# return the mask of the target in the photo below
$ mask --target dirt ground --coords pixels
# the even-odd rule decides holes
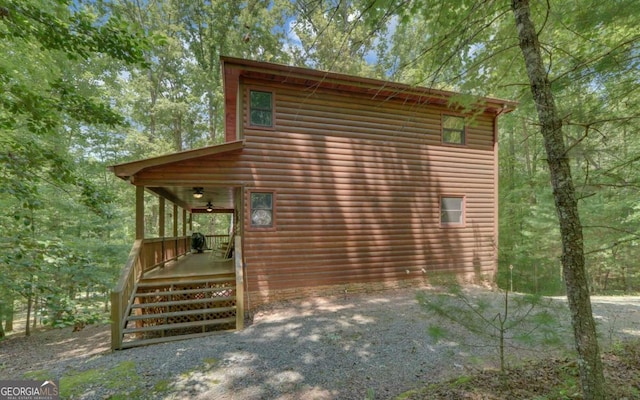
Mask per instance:
[[[16,325],[16,331],[0,344],[0,377],[11,378],[19,378],[22,373],[31,370],[39,370],[46,369],[48,365],[70,360],[80,360],[111,352],[110,343],[110,325],[90,325],[77,332],[73,332],[73,327],[57,329],[38,328],[28,337],[24,336],[24,323]]]
[[[93,360],[112,357],[102,357],[112,353],[110,347],[110,325],[92,325],[74,333],[72,327],[61,329],[39,329],[29,337],[24,336],[23,326],[16,324],[17,332],[0,342],[0,379],[13,379],[24,378],[29,371],[46,370],[57,364],[81,365]],[[612,297],[594,296],[592,300],[594,316],[599,326],[601,346],[606,350],[610,348],[622,338],[640,339],[640,296]],[[309,321],[316,319],[324,321],[328,318],[341,317],[335,309],[330,313],[317,316],[311,312],[295,315],[303,304],[301,300],[301,304],[288,303],[271,305],[262,312],[257,312],[252,325],[246,334],[250,335],[252,331],[257,332],[279,321],[287,321],[294,318],[303,325],[305,319]],[[368,303],[370,307],[385,296],[399,296],[408,302],[413,303],[414,297],[408,294],[397,294],[382,295],[378,293],[352,299],[348,302],[355,304],[354,309],[361,309],[356,303],[361,302],[363,311]],[[400,318],[405,315],[403,311],[394,310],[390,303],[386,305],[385,315],[393,315]],[[333,331],[327,333],[328,343],[333,345],[332,338],[340,336]],[[555,362],[563,365],[570,361],[561,360]],[[346,332],[338,332],[345,338]],[[341,299],[338,305],[344,306]],[[410,398],[429,398],[419,396]],[[458,398],[477,398],[475,397],[457,397]],[[181,346],[187,346],[187,340]],[[337,301],[328,299],[329,303]],[[358,313],[359,319],[364,317]],[[305,376],[313,376],[313,372]],[[443,399],[456,397],[441,397]],[[491,381],[485,377],[484,381]]]
[[[0,345],[0,376],[12,376],[12,372],[42,369],[48,364],[68,360],[89,358],[97,355],[111,352],[110,343],[110,325],[90,325],[79,331],[74,332],[72,327],[59,329],[39,328],[29,337],[24,337],[24,320],[18,319],[14,323],[15,328]],[[592,296],[591,300],[594,310],[594,317],[606,333],[617,331],[640,337],[640,296]],[[608,337],[601,337],[601,341],[612,339]],[[276,304],[269,308],[278,308]],[[563,302],[563,298],[557,297]]]

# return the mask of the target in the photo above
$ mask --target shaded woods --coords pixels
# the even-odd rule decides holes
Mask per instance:
[[[637,128],[640,115],[640,28],[637,23],[637,0],[614,2],[557,0],[529,5],[539,59],[536,73],[548,87],[545,97],[536,92],[528,57],[510,5],[503,2],[404,0],[206,2],[202,3],[109,1],[85,2],[30,0],[0,0],[0,202],[0,318],[0,335],[11,330],[14,313],[25,310],[30,320],[57,326],[100,320],[109,288],[113,285],[133,240],[133,193],[107,172],[107,165],[223,142],[223,110],[218,56],[223,55],[317,68],[462,92],[465,96],[495,96],[520,101],[519,109],[500,120],[500,228],[498,284],[516,291],[544,294],[563,294],[578,287],[583,301],[587,293],[632,293],[640,290],[640,269],[637,264],[640,215],[638,204],[640,142]],[[572,212],[582,223],[568,236],[566,215],[558,201],[559,183],[573,186]],[[574,286],[566,257],[579,257],[584,254],[581,281]],[[549,93],[556,101],[550,126],[542,115]],[[564,177],[555,174],[554,161],[566,164]],[[548,134],[555,135],[556,152],[550,152]],[[147,201],[147,215],[157,214],[157,206]],[[147,226],[151,233],[160,231],[159,226]],[[513,1],[514,9],[527,2]]]

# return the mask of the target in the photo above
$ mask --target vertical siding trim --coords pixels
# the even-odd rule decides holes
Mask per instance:
[[[237,87],[236,100],[236,106],[235,127],[237,134],[237,139],[239,140],[244,139],[244,125],[243,121],[244,99],[242,95],[243,90],[243,86],[240,82]]]
[[[239,69],[226,67],[225,68],[224,61],[222,67],[224,72],[223,87],[223,93],[225,93],[225,142],[231,142],[237,140],[239,123],[238,113],[241,109],[238,103],[239,99],[239,83],[240,73]]]
[[[499,161],[498,152],[499,148],[498,131],[498,119],[502,112],[497,112],[493,120],[493,154],[494,160],[493,164],[494,172],[494,205],[493,218],[494,224],[493,228],[494,232],[493,234],[494,240],[494,268],[493,272],[494,278],[497,274],[498,267],[499,249],[499,186]]]

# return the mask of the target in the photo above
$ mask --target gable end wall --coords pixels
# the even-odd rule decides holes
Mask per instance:
[[[352,93],[344,94],[318,89],[312,90],[247,79],[241,83],[242,132],[246,145],[238,160],[245,186],[245,199],[251,189],[275,190],[277,198],[276,218],[277,230],[264,232],[249,229],[249,202],[245,201],[245,222],[244,252],[249,290],[255,296],[266,298],[277,292],[293,291],[302,288],[375,282],[392,285],[399,280],[413,279],[427,282],[441,273],[473,274],[476,278],[494,274],[496,264],[495,243],[495,223],[494,115],[488,113],[476,117],[467,130],[467,145],[462,147],[441,145],[441,113],[452,113],[441,106],[407,104],[396,100],[386,101],[374,100]],[[248,88],[272,89],[275,95],[275,130],[256,129],[249,127],[246,108]],[[465,226],[453,228],[440,227],[439,200],[442,194],[465,195]]]

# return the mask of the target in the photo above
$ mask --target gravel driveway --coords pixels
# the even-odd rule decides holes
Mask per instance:
[[[275,304],[256,313],[252,324],[240,332],[223,333],[201,338],[131,349],[112,353],[108,352],[108,327],[87,327],[81,337],[66,331],[65,337],[44,341],[51,356],[43,356],[46,347],[38,348],[40,341],[29,338],[25,341],[11,340],[0,344],[0,377],[19,378],[28,369],[49,370],[55,379],[87,370],[109,370],[127,361],[135,362],[135,371],[142,379],[131,384],[138,387],[130,396],[139,398],[194,399],[390,399],[407,390],[435,381],[477,369],[496,367],[497,357],[495,348],[459,328],[454,339],[436,342],[427,335],[427,327],[434,321],[418,306],[414,289],[371,294],[329,298],[319,298]],[[603,346],[623,336],[640,336],[640,297],[604,298],[593,297],[594,313],[599,323]],[[74,398],[103,399],[123,391],[115,386],[97,381]],[[561,350],[557,349],[541,351],[539,347],[533,351],[518,349],[507,353],[521,361],[524,357],[551,356]],[[562,301],[558,301],[565,321],[561,329],[567,333],[567,344],[571,339],[566,307]],[[496,295],[476,288],[473,295],[490,296]]]

